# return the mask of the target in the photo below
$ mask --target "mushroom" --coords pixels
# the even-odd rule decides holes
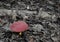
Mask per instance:
[[[23,34],[21,33],[23,32],[27,30],[28,30],[28,24],[23,21],[19,21],[12,23],[10,26],[11,31],[14,32],[20,32],[19,35]]]

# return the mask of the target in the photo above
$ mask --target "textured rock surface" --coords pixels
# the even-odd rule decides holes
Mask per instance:
[[[0,42],[60,42],[60,5],[59,7],[60,3],[60,0],[0,0]],[[19,34],[20,33],[12,32],[11,31],[9,28],[12,23],[16,21],[20,21],[19,20],[25,21],[29,26],[29,30],[26,31],[22,33],[22,34],[21,38]]]

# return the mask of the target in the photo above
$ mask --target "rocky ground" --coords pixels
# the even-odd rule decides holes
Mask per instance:
[[[0,42],[60,42],[60,7],[59,9],[60,5],[60,0],[1,0],[0,3]],[[24,32],[23,33],[21,37],[20,38],[19,33],[12,32],[9,28],[10,24],[11,24],[16,21],[20,21],[19,20],[25,21],[29,26],[29,30],[28,30]]]

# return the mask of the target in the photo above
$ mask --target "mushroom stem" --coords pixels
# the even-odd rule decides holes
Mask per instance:
[[[20,32],[19,34],[21,37],[22,33],[22,32]]]

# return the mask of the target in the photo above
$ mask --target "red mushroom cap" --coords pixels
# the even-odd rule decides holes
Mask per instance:
[[[26,22],[22,21],[16,21],[18,22],[14,22],[10,27],[11,31],[16,32],[24,32],[24,31],[28,30],[28,24]]]

